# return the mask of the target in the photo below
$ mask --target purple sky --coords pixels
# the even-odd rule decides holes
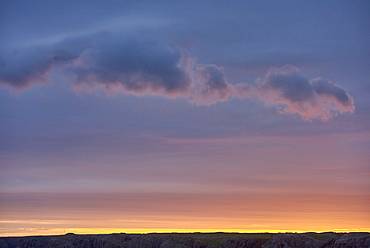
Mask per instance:
[[[0,2],[0,209],[0,236],[58,233],[62,229],[107,231],[112,229],[129,230],[269,230],[314,231],[341,229],[370,231],[370,100],[369,96],[370,60],[370,4],[366,1],[144,1],[5,1]],[[102,215],[102,219],[109,220],[122,213],[120,227],[108,221],[106,225],[94,221],[94,214],[112,205],[111,215]],[[283,218],[277,218],[274,210],[293,215],[285,224],[277,225]],[[328,216],[324,223],[312,223],[312,216]],[[215,201],[225,207],[225,212],[213,208]],[[241,209],[250,213],[237,221],[236,216],[242,216]],[[136,225],[147,218],[148,226]],[[263,209],[264,203],[277,206]],[[79,209],[86,209],[79,220]],[[199,207],[200,200],[209,210]],[[41,214],[49,210],[48,218]],[[287,207],[295,203],[299,208]]]

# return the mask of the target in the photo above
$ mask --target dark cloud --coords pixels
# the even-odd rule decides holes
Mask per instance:
[[[72,74],[76,85],[93,88],[101,86],[107,90],[138,94],[151,93],[167,95],[185,94],[191,85],[191,79],[187,67],[187,56],[183,56],[181,49],[176,49],[149,39],[138,37],[115,35],[105,33],[103,34],[86,36],[66,40],[39,48],[33,47],[5,53],[0,63],[0,83],[19,89],[24,89],[31,85],[46,83],[49,79],[49,72],[55,67],[61,67],[63,71]]]
[[[270,69],[265,78],[258,82],[262,90],[273,90],[280,91],[283,97],[293,102],[301,102],[309,100],[313,98],[313,86],[309,82],[309,80],[298,73],[298,69],[291,66],[287,66],[280,69],[276,69],[274,68]]]
[[[344,89],[326,79],[318,78],[310,80],[299,73],[298,68],[288,65],[281,68],[271,68],[264,77],[256,80],[257,87],[247,83],[229,84],[223,68],[213,64],[196,64],[196,59],[191,57],[183,50],[140,36],[127,36],[104,33],[70,38],[57,43],[45,45],[41,48],[37,47],[22,49],[4,53],[0,62],[0,83],[8,85],[18,89],[25,89],[31,85],[49,82],[49,73],[54,67],[58,67],[61,71],[70,75],[73,81],[75,89],[91,91],[97,89],[102,89],[108,92],[119,93],[129,93],[138,95],[155,94],[170,97],[182,97],[198,105],[209,105],[228,100],[235,97],[242,98],[257,96],[269,105],[273,105],[282,113],[297,113],[305,120],[318,119],[327,120],[338,114],[346,112],[353,112],[355,108],[353,99]]]
[[[23,90],[31,85],[45,83],[49,80],[49,72],[57,66],[62,71],[72,76],[75,89],[92,90],[101,88],[109,92],[139,94],[156,94],[171,97],[184,97],[197,104],[213,104],[219,101],[226,101],[229,97],[233,88],[227,81],[223,68],[213,65],[196,65],[194,59],[181,49],[170,46],[145,37],[132,35],[127,36],[108,33],[102,33],[72,38],[44,46],[42,50],[34,47],[21,50],[4,58],[1,62],[0,78],[2,83]]]
[[[56,44],[37,47],[31,47],[16,49],[12,49],[4,51],[0,51],[0,84],[8,85],[17,89],[25,89],[31,85],[47,83],[50,79],[48,74],[55,64],[59,61],[70,61],[77,58],[87,45],[87,40],[83,39],[69,39]]]
[[[92,46],[85,50],[77,60],[72,64],[68,66],[68,71],[75,75],[76,83],[80,85],[85,84],[93,87],[99,85],[111,90],[121,90],[127,93],[142,94],[146,93],[169,94],[181,94],[185,92],[189,89],[191,82],[190,77],[184,68],[181,68],[183,61],[182,50],[169,47],[152,40],[132,37],[116,37],[108,35],[106,36],[97,38]]]
[[[52,66],[54,59],[51,54],[42,49],[23,49],[21,50],[16,50],[12,51],[2,52],[0,57],[2,58],[0,62],[0,83],[11,86],[18,89],[23,89],[27,87],[32,84],[36,84],[45,83],[48,79],[48,72]]]
[[[256,80],[258,87],[251,91],[249,88],[249,93],[256,95],[268,104],[276,106],[281,113],[298,113],[303,119],[308,120],[315,119],[328,120],[339,113],[350,112],[354,112],[354,102],[351,96],[342,88],[326,79],[318,78],[310,80],[300,74],[298,68],[288,65],[281,68],[271,68],[265,77]]]
[[[353,100],[352,98],[344,89],[337,85],[336,85],[327,79],[317,78],[311,81],[315,91],[318,95],[322,95],[328,97],[330,97],[339,104],[344,107],[351,107],[353,104]]]
[[[227,101],[231,97],[234,92],[234,88],[233,85],[229,84],[225,75],[223,68],[215,65],[209,64],[211,65],[196,65],[195,77],[196,87],[192,96],[193,98],[192,102],[201,105],[208,105],[216,103],[220,101]]]

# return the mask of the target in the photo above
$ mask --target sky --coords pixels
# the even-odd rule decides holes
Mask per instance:
[[[370,60],[370,3],[364,0],[344,1],[298,1],[294,0],[228,1],[110,1],[2,0],[0,7],[0,236],[12,236],[81,233],[214,232],[245,232],[370,231],[370,100],[369,96]]]

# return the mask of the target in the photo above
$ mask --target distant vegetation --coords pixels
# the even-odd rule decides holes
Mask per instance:
[[[52,236],[12,237],[0,238],[0,247],[9,248],[84,248],[169,248],[272,248],[289,247],[312,248],[316,247],[321,248],[331,248],[348,247],[357,248],[370,247],[370,233],[337,233],[330,232],[326,233],[302,233],[304,234],[288,233],[273,234],[265,233],[163,233],[141,234],[126,234],[122,233],[116,234],[84,235],[77,235],[72,233],[68,233],[64,235]]]

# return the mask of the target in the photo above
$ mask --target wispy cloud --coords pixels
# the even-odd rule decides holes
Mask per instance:
[[[281,68],[271,68],[264,77],[258,78],[254,84],[246,83],[230,84],[222,67],[212,64],[200,64],[183,49],[165,44],[149,38],[138,35],[123,35],[104,32],[97,34],[91,34],[80,37],[74,37],[41,47],[35,47],[12,51],[2,52],[0,63],[0,83],[22,91],[32,85],[50,82],[49,74],[54,67],[71,76],[74,90],[84,90],[89,91],[101,89],[109,93],[119,93],[141,95],[154,94],[169,97],[181,97],[197,105],[209,105],[235,98],[246,98],[257,97],[270,106],[275,106],[280,113],[289,114],[298,114],[305,120],[318,119],[324,121],[328,120],[338,114],[346,112],[354,113],[354,99],[341,87],[326,79],[321,78],[309,79],[300,74],[299,69],[291,65],[287,65]]]

